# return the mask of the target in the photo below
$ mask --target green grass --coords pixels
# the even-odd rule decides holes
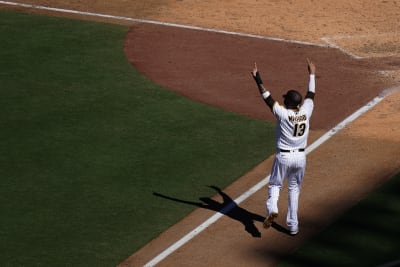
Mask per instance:
[[[261,161],[273,152],[273,124],[251,119],[193,102],[151,83],[130,66],[123,52],[123,41],[128,28],[122,26],[49,17],[0,10],[0,129],[0,241],[0,264],[6,266],[114,266],[195,208],[155,197],[153,192],[193,201],[216,194],[206,185],[213,185],[223,188]]]
[[[400,173],[367,198],[344,214],[341,219],[314,238],[293,254],[286,257],[278,266],[281,267],[308,267],[313,266],[336,267],[341,266],[345,267],[349,266],[356,267],[373,267],[387,264],[386,266],[400,266]],[[389,263],[397,263],[394,265],[390,265]]]

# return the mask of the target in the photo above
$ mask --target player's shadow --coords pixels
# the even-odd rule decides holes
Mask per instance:
[[[271,226],[271,227],[280,232],[290,236],[294,236],[290,234],[290,231],[286,228],[282,226],[275,222],[273,222]]]
[[[218,192],[218,194],[222,197],[223,201],[222,203],[219,202],[207,197],[202,197],[198,198],[203,202],[198,202],[183,200],[163,195],[154,191],[152,195],[177,202],[191,205],[206,209],[212,210],[223,214],[231,218],[240,222],[244,225],[246,231],[254,237],[262,237],[260,232],[255,225],[254,221],[264,222],[265,217],[259,215],[248,211],[240,207],[225,193],[219,188],[215,186],[208,186]]]

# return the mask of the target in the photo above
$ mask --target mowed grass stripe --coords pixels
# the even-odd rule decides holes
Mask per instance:
[[[5,265],[70,266],[114,266],[196,207],[155,197],[153,191],[184,200],[198,201],[198,197],[210,197],[216,193],[207,185],[213,185],[223,188],[273,152],[273,124],[244,117],[191,101],[153,84],[130,66],[123,51],[123,41],[128,28],[123,26],[33,15],[0,9],[0,57],[2,62],[0,69],[0,176],[0,262]]]

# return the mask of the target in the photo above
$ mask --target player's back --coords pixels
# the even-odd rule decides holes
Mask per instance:
[[[303,105],[298,109],[288,109],[282,106],[277,103],[274,104],[273,108],[273,112],[277,119],[278,124],[276,128],[276,140],[277,148],[285,150],[300,149],[306,148],[310,125],[310,119],[312,114],[313,106],[313,100],[309,99],[305,99]]]

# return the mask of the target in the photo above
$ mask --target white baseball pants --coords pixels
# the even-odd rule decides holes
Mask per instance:
[[[277,152],[272,168],[268,189],[268,198],[266,202],[267,212],[269,214],[274,213],[278,213],[278,206],[279,194],[285,179],[288,178],[288,209],[286,222],[289,230],[298,230],[298,219],[297,215],[298,209],[298,203],[301,186],[305,172],[306,162],[306,154],[303,152]]]

